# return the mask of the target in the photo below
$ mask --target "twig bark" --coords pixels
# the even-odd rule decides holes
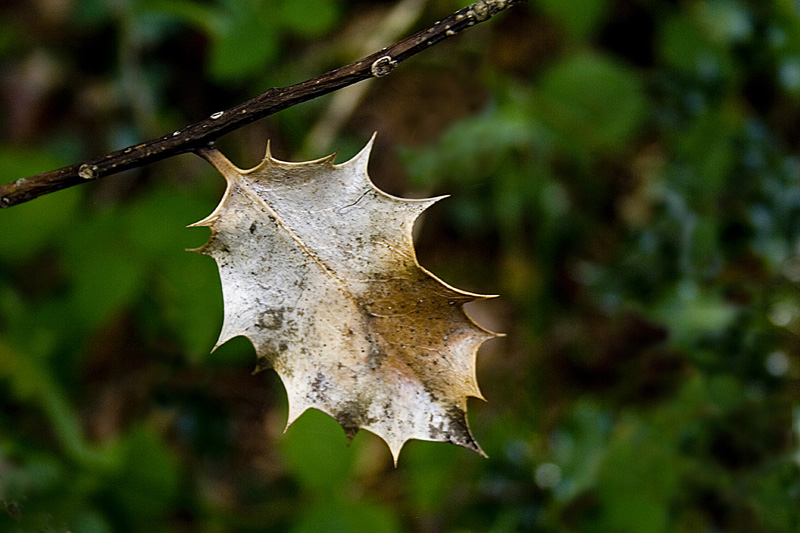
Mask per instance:
[[[156,139],[107,154],[78,164],[20,179],[0,186],[0,208],[10,207],[59,190],[184,153],[196,151],[222,136],[254,121],[295,105],[329,93],[371,77],[383,77],[392,71],[399,63],[437,43],[489,18],[495,14],[525,0],[479,0],[427,28],[412,35],[391,46],[352,63],[303,82],[284,88],[273,88],[245,102],[224,111],[216,112],[208,118]]]

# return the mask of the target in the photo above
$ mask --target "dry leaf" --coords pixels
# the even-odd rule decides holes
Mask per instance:
[[[248,337],[255,347],[261,368],[273,367],[285,385],[289,401],[288,425],[309,408],[317,408],[338,420],[350,439],[362,427],[386,440],[396,461],[403,444],[410,439],[452,442],[482,453],[470,432],[466,418],[467,396],[482,397],[475,378],[475,355],[480,344],[496,335],[476,325],[464,312],[463,304],[486,297],[450,287],[417,264],[412,240],[412,227],[417,216],[441,198],[414,200],[392,197],[375,188],[366,173],[372,141],[349,162],[335,165],[333,156],[300,164],[272,159],[268,146],[264,161],[251,170],[239,170],[214,148],[201,152],[228,180],[224,197],[211,215],[192,226],[207,226],[212,230],[208,243],[196,251],[212,256],[219,266],[224,298],[225,318],[217,346],[238,335]]]

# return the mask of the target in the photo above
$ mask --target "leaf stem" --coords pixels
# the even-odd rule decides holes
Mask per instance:
[[[17,180],[0,186],[0,208],[10,207],[59,190],[161,160],[175,155],[196,151],[224,135],[266,116],[372,77],[386,76],[402,61],[474,25],[489,19],[493,15],[526,0],[479,0],[426,28],[390,46],[352,63],[303,82],[283,88],[273,88],[251,99],[224,111],[213,113],[210,117],[158,138],[129,147],[80,163]]]

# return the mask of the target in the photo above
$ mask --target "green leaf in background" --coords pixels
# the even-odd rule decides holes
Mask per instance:
[[[736,142],[744,126],[740,108],[731,105],[700,113],[688,127],[676,133],[674,141],[676,156],[680,157],[685,166],[675,166],[679,171],[669,176],[670,181],[678,187],[692,206],[706,209],[713,208],[719,192],[726,184],[735,166],[738,154]]]
[[[29,259],[68,234],[80,200],[84,192],[74,187],[57,195],[52,195],[41,198],[42,202],[30,202],[22,205],[15,209],[4,210],[0,219],[0,260],[19,262]],[[0,149],[0,176],[26,176],[60,166],[62,162],[45,151],[10,149]]]
[[[64,240],[64,268],[70,282],[71,294],[76,311],[70,318],[77,324],[90,328],[96,327],[113,318],[117,312],[137,298],[145,283],[146,259],[132,247],[125,237],[124,222],[118,213],[107,212],[78,226],[68,239]]]
[[[385,533],[398,533],[402,531],[395,516],[390,510],[374,504],[364,503],[354,504],[335,499],[331,501],[318,504],[304,510],[301,514],[300,518],[291,530],[292,533],[313,533],[321,531],[328,533],[360,533],[364,532]]]
[[[732,44],[744,42],[751,38],[754,32],[753,21],[751,15],[742,3],[737,0],[713,0],[701,3],[695,7],[696,16],[704,27],[711,40],[724,44]]]
[[[563,480],[555,486],[555,494],[561,499],[566,501],[595,485],[597,481],[598,471],[606,453],[611,423],[609,414],[587,400],[576,403],[564,428],[551,437],[550,444],[553,459],[563,472]]]
[[[89,510],[84,510],[78,512],[71,522],[71,530],[77,533],[113,533],[113,527],[98,512]]]
[[[587,38],[597,28],[609,11],[609,2],[605,0],[586,0],[567,2],[556,0],[537,0],[533,3],[548,15],[552,17],[572,35],[576,38]]]
[[[154,298],[158,303],[162,311],[158,318],[170,326],[173,334],[183,342],[186,352],[198,361],[206,360],[217,339],[222,323],[222,295],[219,283],[219,274],[212,260],[206,257],[183,251],[181,257],[173,257],[163,264],[156,275],[155,291]],[[251,354],[253,359],[246,361],[255,365],[255,356]],[[216,357],[223,352],[215,352]]]
[[[129,219],[124,226],[126,234],[130,237],[131,245],[154,260],[162,260],[166,262],[179,255],[187,248],[196,248],[203,244],[206,231],[187,228],[188,225],[202,218],[209,205],[203,198],[189,191],[175,192],[164,187],[153,190],[146,196],[127,208],[125,214]]]
[[[187,351],[196,360],[205,359],[218,336],[221,320],[221,296],[218,275],[213,261],[206,257],[187,251],[202,245],[207,239],[207,231],[185,227],[202,218],[210,208],[201,196],[185,191],[178,192],[161,187],[131,206],[127,214],[126,232],[137,255],[148,260],[147,271],[153,277],[152,297],[161,307],[162,311],[153,324],[153,329],[160,329],[159,322],[168,324],[174,334],[182,340]]]
[[[280,33],[281,29],[274,4],[265,0],[222,0],[208,4],[185,0],[173,0],[161,1],[143,0],[138,7],[142,15],[157,13],[188,24],[206,34],[211,40],[208,62],[209,74],[218,81],[234,81],[256,76],[269,67],[277,57]]]
[[[786,464],[775,464],[768,467],[767,471],[756,477],[748,488],[750,504],[755,513],[764,517],[765,529],[773,531],[796,531],[800,523],[790,506],[786,506],[786,495],[791,494],[797,490],[797,479],[796,468]]]
[[[134,5],[136,15],[144,21],[151,20],[153,16],[160,16],[170,20],[183,22],[196,29],[211,35],[223,29],[225,17],[217,2],[207,3],[188,0],[137,0]]]
[[[600,523],[599,531],[630,531],[641,530],[655,533],[668,530],[669,518],[669,508],[679,486],[679,472],[676,468],[678,461],[669,454],[675,453],[665,434],[661,435],[646,423],[631,417],[620,421],[616,436],[610,443],[606,457],[598,475],[598,494],[604,506],[604,515]]]
[[[669,17],[665,22],[661,31],[659,47],[661,54],[669,65],[687,74],[694,76],[706,82],[716,82],[730,77],[734,70],[733,62],[720,43],[714,43],[708,34],[695,19],[685,14]]]
[[[691,280],[684,280],[665,296],[659,304],[653,307],[652,312],[653,318],[668,325],[670,329],[670,341],[688,347],[700,334],[719,332],[731,324],[737,313],[736,307],[726,302],[719,296],[704,290]]]
[[[273,24],[274,19],[268,10],[261,10],[255,2],[239,2],[231,0],[227,2],[224,21],[213,35],[213,43],[209,63],[212,77],[222,81],[242,79],[260,74],[274,62],[278,54],[278,30]]]
[[[541,119],[563,138],[565,147],[573,147],[579,150],[622,149],[633,136],[646,117],[645,112],[645,102],[639,81],[631,70],[608,57],[589,53],[582,53],[561,60],[544,73],[539,83],[540,89],[539,99],[533,99]]]
[[[353,461],[356,452],[358,439],[354,439],[352,447],[345,447],[346,440],[343,428],[331,417],[315,409],[309,409],[298,418],[286,431],[286,438],[282,445],[284,456],[294,476],[304,485],[313,489],[331,493],[345,483],[352,471]]]
[[[456,466],[460,451],[421,441],[412,441],[403,449],[402,467],[407,469],[404,474],[408,477],[408,483],[411,490],[411,498],[414,506],[424,512],[429,512],[442,509],[453,487],[448,473]]]
[[[339,22],[339,4],[326,0],[281,0],[277,10],[283,25],[291,32],[311,37],[318,37],[330,31]]]
[[[177,495],[178,481],[178,470],[175,457],[165,444],[161,436],[154,433],[152,427],[140,426],[131,429],[114,448],[111,452],[118,469],[113,475],[115,482],[110,485],[113,497],[125,511],[127,515],[136,517],[138,522],[144,525],[168,511]]]

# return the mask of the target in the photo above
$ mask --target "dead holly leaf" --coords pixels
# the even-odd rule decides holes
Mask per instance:
[[[351,439],[360,427],[375,433],[388,443],[396,463],[401,447],[409,439],[448,441],[482,453],[470,432],[466,418],[467,396],[482,398],[475,376],[475,355],[482,342],[497,335],[478,326],[464,313],[463,304],[488,297],[452,288],[417,264],[411,232],[416,217],[441,198],[415,200],[392,197],[375,188],[366,171],[373,140],[357,155],[345,164],[334,164],[334,156],[301,163],[280,162],[267,153],[261,164],[249,170],[239,169],[212,147],[200,153],[224,175],[228,187],[214,213],[192,226],[208,226],[212,232],[209,241],[198,251],[214,258],[220,270],[225,308],[224,322],[217,346],[238,335],[248,337],[255,347],[261,368],[273,367],[285,385],[289,401],[288,426],[308,408],[316,408],[337,419]]]

